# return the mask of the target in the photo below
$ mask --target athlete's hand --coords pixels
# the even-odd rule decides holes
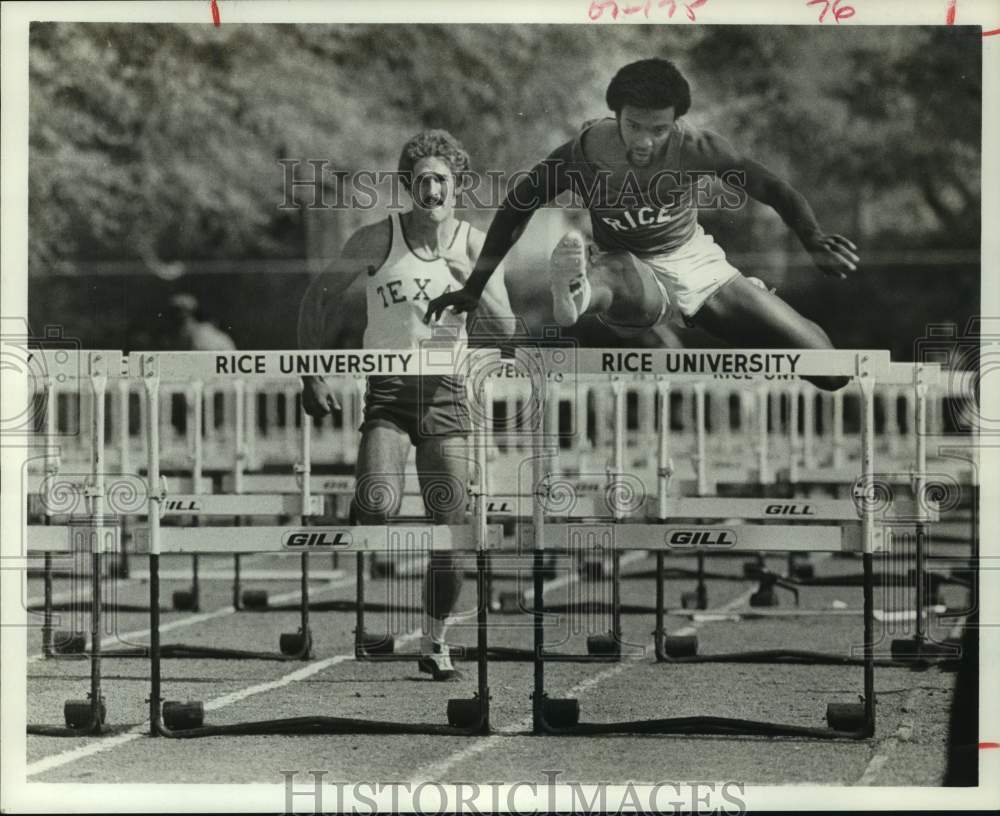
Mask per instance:
[[[460,289],[447,292],[429,302],[424,319],[424,324],[429,324],[432,319],[436,322],[440,319],[445,310],[450,308],[454,314],[468,313],[474,311],[479,305],[480,297],[464,287]]]
[[[846,279],[848,271],[853,272],[857,270],[857,265],[860,260],[856,253],[857,247],[848,239],[840,235],[834,234],[830,235],[820,234],[815,237],[806,241],[805,246],[817,266],[824,274]]]
[[[341,410],[341,406],[323,377],[303,377],[302,402],[303,410],[314,419],[318,419]]]

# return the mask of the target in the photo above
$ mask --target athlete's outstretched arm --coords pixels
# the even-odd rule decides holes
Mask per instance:
[[[341,253],[331,266],[312,280],[300,303],[297,331],[299,347],[305,349],[348,348],[360,346],[365,324],[349,319],[365,313],[363,301],[360,309],[351,308],[347,303],[347,294],[359,277],[372,266],[376,267],[382,264],[388,251],[389,234],[388,221],[360,228],[348,239]],[[307,376],[302,378],[303,384],[302,399],[303,408],[311,417],[318,418],[341,408],[324,377]]]
[[[329,267],[311,281],[301,300],[297,330],[299,347],[305,349],[343,348],[360,347],[364,325],[357,326],[358,310],[347,308],[345,299],[358,278],[371,267],[378,267],[384,262],[389,240],[388,221],[361,227],[349,237],[340,254]],[[365,315],[363,307],[359,314]]]
[[[699,161],[703,162],[707,168],[716,171],[726,184],[741,183],[749,196],[773,208],[797,236],[816,264],[826,274],[846,279],[848,271],[856,271],[859,258],[856,253],[857,247],[848,239],[840,235],[826,233],[822,230],[812,209],[805,197],[784,180],[773,173],[762,164],[740,154],[722,137],[712,131],[702,130],[695,137],[695,152]]]
[[[445,309],[450,308],[456,313],[469,312],[476,308],[493,273],[509,251],[521,236],[535,211],[569,188],[568,176],[565,170],[571,158],[571,143],[566,143],[526,173],[500,206],[488,230],[474,270],[463,288],[434,299],[428,305],[425,321],[438,320]]]

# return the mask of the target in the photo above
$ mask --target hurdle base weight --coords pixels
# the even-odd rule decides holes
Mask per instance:
[[[86,651],[87,643],[87,634],[82,631],[57,630],[53,635],[53,652],[57,654],[81,654]]]
[[[282,654],[288,656],[309,656],[311,651],[312,643],[311,633],[308,629],[304,631],[300,630],[293,633],[281,633],[279,640],[279,647]]]
[[[682,593],[681,598],[681,606],[685,609],[694,609],[703,610],[708,608],[707,588],[703,586],[694,590]]]
[[[848,732],[858,732],[865,726],[865,703],[831,703],[827,705],[826,720],[829,727],[837,731]]]
[[[905,661],[914,661],[920,663],[929,660],[943,660],[959,657],[959,651],[955,643],[928,641],[922,638],[912,637],[911,638],[895,639],[891,642],[891,655],[894,660]]]
[[[243,608],[249,610],[262,610],[268,608],[269,602],[268,590],[256,589],[247,589],[242,594],[241,599]]]
[[[574,698],[559,698],[551,699],[547,698],[542,701],[541,714],[548,726],[558,729],[571,728],[579,725],[580,713],[579,701]]]
[[[446,712],[448,725],[463,730],[471,730],[481,723],[482,716],[481,707],[479,698],[457,698],[448,700]]]
[[[668,658],[678,658],[693,657],[697,655],[698,647],[698,639],[696,635],[665,635],[657,632],[657,636],[662,638],[661,643],[661,650]]]
[[[176,611],[198,611],[198,601],[194,593],[189,590],[179,590],[172,593],[172,608]]]
[[[185,702],[173,701],[165,701],[162,707],[162,717],[164,725],[172,731],[187,730],[200,727],[204,724],[204,703],[200,701],[189,701]]]
[[[72,699],[64,702],[64,721],[67,727],[73,729],[85,729],[91,724],[93,706],[91,699]],[[105,698],[101,696],[98,706],[98,721],[100,725],[105,725],[107,712]]]
[[[614,634],[610,632],[606,634],[591,635],[587,637],[587,652],[591,655],[609,656],[620,657],[621,653],[621,644]]]

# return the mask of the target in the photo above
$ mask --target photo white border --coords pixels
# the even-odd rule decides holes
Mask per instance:
[[[335,3],[255,0],[218,0],[222,24],[296,22],[565,23],[611,25],[658,23],[666,25],[773,24],[817,25],[818,10],[803,0],[711,0],[697,10],[697,24],[678,14],[670,21],[654,7],[649,15],[589,22],[590,0],[340,0]],[[183,2],[4,3],[0,11],[0,58],[2,62],[2,179],[2,284],[0,298],[2,315],[27,315],[28,23],[33,20],[211,23],[210,0]],[[0,591],[4,600],[2,637],[3,678],[0,705],[0,744],[2,772],[0,808],[5,812],[119,812],[162,808],[164,786],[25,783],[25,613],[20,603],[22,574],[15,570],[0,570]],[[987,808],[1000,801],[1000,750],[981,751],[980,787],[972,790],[949,788],[846,788],[809,786],[747,787],[745,799],[752,809],[922,809]],[[998,154],[988,148],[1000,145],[1000,37],[984,37],[983,58],[982,249],[982,314],[1000,317],[1000,223]],[[241,808],[249,812],[280,812],[284,806],[284,785],[171,785],[168,790],[175,812],[221,812]],[[857,13],[838,25],[944,25],[950,0],[850,0]],[[980,738],[1000,742],[1000,696],[987,690],[1000,687],[1000,626],[981,628]],[[981,447],[981,554],[997,556],[1000,527],[998,447]],[[954,12],[956,25],[981,25],[986,30],[1000,29],[1000,3],[993,0],[956,0]],[[19,547],[20,494],[7,489],[0,498],[3,555]],[[986,570],[982,575],[982,621],[1000,621],[1000,575]],[[1000,383],[996,374],[981,381],[983,415],[993,417],[1000,406]],[[3,447],[0,477],[5,485],[20,484],[21,458],[18,451]],[[25,381],[2,371],[4,401],[15,399],[26,405]],[[549,807],[547,796],[535,803],[524,801],[524,809]],[[331,787],[327,802],[336,801]]]

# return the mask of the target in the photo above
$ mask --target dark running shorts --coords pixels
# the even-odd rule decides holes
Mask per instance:
[[[364,420],[360,428],[362,433],[373,421],[382,420],[390,422],[406,433],[415,447],[421,440],[433,437],[468,435],[471,431],[471,423],[463,379],[456,377],[407,377],[371,376],[368,380],[365,396]]]

